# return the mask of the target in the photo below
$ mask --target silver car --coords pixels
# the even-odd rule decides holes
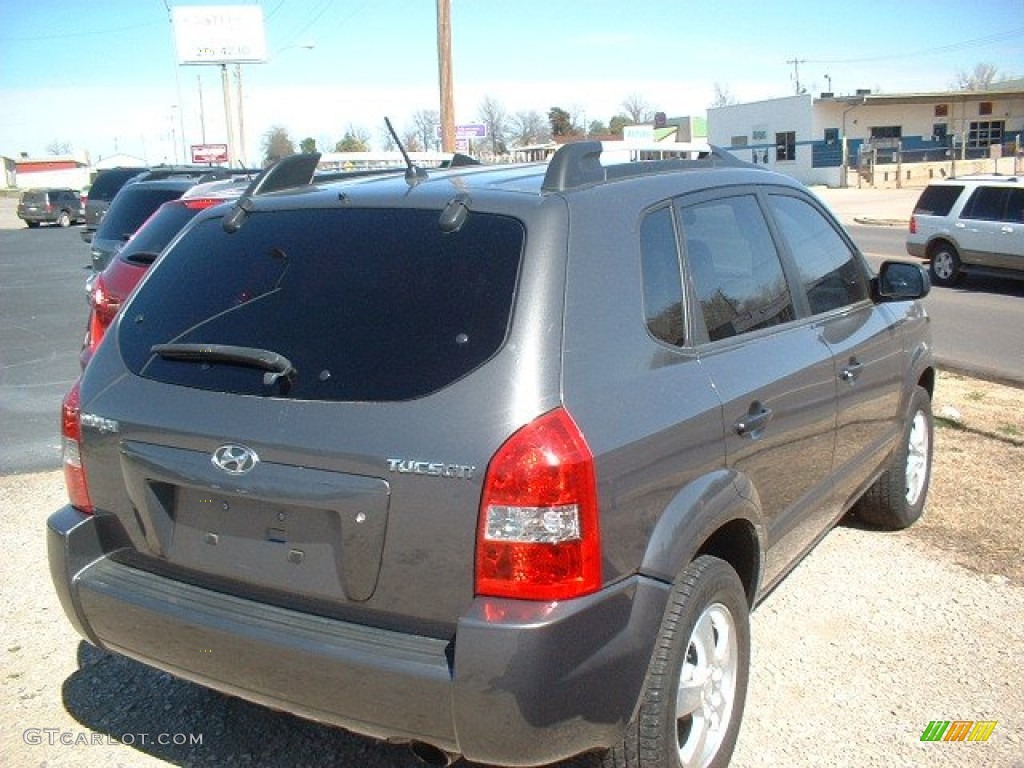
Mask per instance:
[[[923,192],[913,212],[906,247],[909,255],[930,261],[931,281],[940,286],[952,286],[960,283],[966,274],[985,274],[1024,280],[1024,178],[991,175],[960,177],[931,183]]]

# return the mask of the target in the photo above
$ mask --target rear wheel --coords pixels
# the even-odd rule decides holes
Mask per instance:
[[[628,727],[623,742],[603,756],[604,768],[704,768],[727,765],[736,743],[746,694],[750,649],[749,612],[744,589],[734,569],[722,559],[703,555],[689,565],[675,581],[644,686],[639,711]]]
[[[71,223],[71,219],[70,214],[66,211],[62,211],[59,215],[56,223],[59,227],[63,228],[67,228]]]
[[[933,282],[938,285],[947,287],[956,285],[964,278],[961,269],[961,262],[957,251],[951,244],[942,243],[935,248],[932,254],[930,264],[930,272]]]
[[[26,225],[30,228],[36,228],[40,226],[40,222],[36,221],[26,221]]]
[[[930,479],[932,455],[933,421],[930,398],[927,391],[921,387],[917,387],[911,400],[910,415],[904,430],[902,441],[892,458],[889,466],[883,474],[858,502],[856,510],[860,518],[871,524],[885,529],[898,530],[907,528],[919,519],[923,511]]]

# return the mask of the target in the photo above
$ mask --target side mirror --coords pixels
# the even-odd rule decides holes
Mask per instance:
[[[929,294],[931,286],[930,279],[926,270],[922,265],[907,262],[885,261],[880,267],[878,276],[872,279],[872,290],[874,299],[879,302],[892,301],[903,301],[923,298]]]

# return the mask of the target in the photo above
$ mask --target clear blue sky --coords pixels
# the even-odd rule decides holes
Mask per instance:
[[[1024,0],[933,1],[717,0],[451,0],[456,120],[474,123],[484,96],[498,100],[509,113],[559,106],[586,119],[607,122],[631,93],[670,115],[704,114],[718,83],[740,102],[794,94],[792,59],[799,60],[800,83],[812,94],[830,88],[840,95],[864,87],[888,93],[942,91],[978,62],[992,63],[1003,77],[1024,77]],[[177,66],[168,5],[241,5],[237,0],[89,0],[0,0],[0,156],[41,155],[55,142],[90,152],[93,160],[123,151],[155,163],[181,157],[183,145],[201,142],[200,92],[207,142],[224,142],[224,106],[218,66]],[[323,147],[340,139],[350,124],[363,129],[379,147],[384,114],[401,129],[418,109],[438,110],[435,0],[261,0],[270,62],[242,67],[247,157],[258,160],[262,135],[273,125],[283,125],[296,142],[310,135]]]

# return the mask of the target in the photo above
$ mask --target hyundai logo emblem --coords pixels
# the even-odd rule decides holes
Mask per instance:
[[[216,449],[211,458],[212,463],[218,468],[231,475],[242,475],[247,473],[255,467],[259,460],[257,454],[245,446],[234,444],[227,444]]]

